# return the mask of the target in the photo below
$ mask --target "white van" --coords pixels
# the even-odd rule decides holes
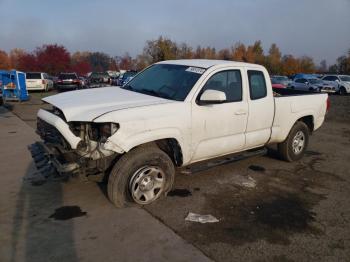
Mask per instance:
[[[28,91],[39,90],[48,91],[52,89],[53,89],[53,81],[49,78],[48,74],[40,72],[27,72],[26,75],[26,86]]]

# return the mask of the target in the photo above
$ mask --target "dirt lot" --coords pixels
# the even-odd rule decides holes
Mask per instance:
[[[235,162],[228,158],[217,160],[226,164],[215,166],[216,162],[204,163],[201,171],[187,170],[178,173],[174,188],[169,197],[144,208],[147,212],[170,228],[181,237],[199,249],[210,258],[216,261],[350,261],[350,149],[350,97],[331,96],[331,110],[323,127],[312,136],[307,154],[300,162],[288,163],[276,159],[273,148],[270,149],[268,155],[250,158],[242,161]],[[35,113],[41,104],[36,94],[30,102],[7,105],[10,110],[33,127],[35,126]],[[211,214],[220,220],[217,224],[201,224],[185,221],[188,212]],[[100,197],[101,191],[93,191],[93,195],[87,190],[79,190],[85,195],[86,201]],[[50,182],[42,186],[48,189],[58,182]],[[73,186],[85,187],[72,181]],[[110,204],[109,209],[115,208]],[[34,186],[31,190],[37,190]]]

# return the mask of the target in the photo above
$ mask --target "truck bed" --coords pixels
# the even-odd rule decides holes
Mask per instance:
[[[274,93],[276,93],[278,94],[274,96],[276,97],[281,96],[294,96],[305,95],[309,95],[322,94],[322,93],[310,91],[296,90],[288,88],[275,88],[273,89]]]
[[[323,123],[327,108],[327,103],[328,95],[323,93],[310,92],[288,89],[274,89],[275,114],[272,129],[271,140],[269,141],[278,143],[284,141],[295,122],[302,118],[308,117],[309,118],[314,130],[318,129],[321,125]]]

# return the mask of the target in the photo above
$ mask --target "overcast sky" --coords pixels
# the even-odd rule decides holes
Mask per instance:
[[[350,47],[350,0],[211,0],[126,0],[122,1],[62,0],[0,0],[0,49],[8,51],[16,47],[22,48],[29,51],[45,43],[57,43],[66,46],[69,51],[101,51],[113,55],[121,55],[128,51],[131,55],[136,55],[142,51],[146,40],[156,39],[160,34],[178,42],[185,42],[194,47],[198,45],[205,46],[209,45],[218,49],[231,46],[235,42],[240,41],[246,44],[251,44],[256,40],[262,40],[266,52],[271,43],[276,42],[284,54],[292,54],[297,56],[310,55],[318,62],[322,59],[326,59],[329,63],[333,63],[338,56],[345,54]]]

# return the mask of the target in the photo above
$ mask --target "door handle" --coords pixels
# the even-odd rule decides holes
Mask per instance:
[[[248,113],[244,110],[239,110],[235,112],[235,115],[245,115]]]

